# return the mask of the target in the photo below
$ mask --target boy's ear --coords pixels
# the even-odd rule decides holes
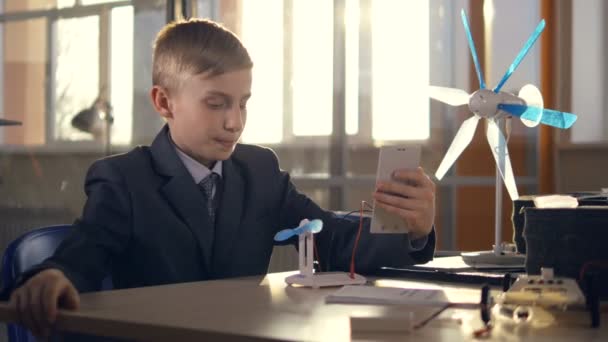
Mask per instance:
[[[171,102],[167,90],[157,85],[154,85],[150,92],[152,103],[156,111],[164,118],[169,119],[173,117],[173,113],[171,107]]]

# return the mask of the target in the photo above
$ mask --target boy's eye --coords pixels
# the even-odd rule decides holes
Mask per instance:
[[[212,109],[220,109],[224,107],[225,106],[225,102],[220,100],[207,100],[205,102],[208,107]]]

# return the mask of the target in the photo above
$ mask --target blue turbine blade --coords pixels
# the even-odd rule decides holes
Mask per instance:
[[[503,86],[517,68],[523,59],[527,54],[545,28],[545,20],[543,19],[538,25],[533,33],[529,38],[522,49],[516,57],[501,80],[498,84],[493,91],[497,94]]]
[[[548,109],[543,109],[538,107],[515,104],[499,104],[498,108],[526,120],[537,121],[539,116],[541,116],[540,122],[547,125],[563,129],[567,129],[571,127],[578,118],[575,114]]]
[[[284,241],[290,238],[296,234],[294,230],[295,229],[284,229],[275,234],[274,239],[276,241]]]
[[[275,235],[274,240],[277,241],[283,241],[288,239],[296,235],[300,235],[306,232],[311,232],[314,234],[320,232],[322,229],[323,223],[320,219],[315,219],[302,226],[296,228],[290,229],[285,229],[280,231]]]
[[[480,85],[480,89],[485,89],[486,87],[478,57],[473,39],[469,26],[467,18],[463,8],[461,11],[461,16],[466,35],[467,37],[468,43],[474,63],[476,69],[477,75]]]
[[[302,226],[295,229],[293,230],[299,235],[306,232],[310,231],[314,234],[320,232],[322,229],[323,224],[321,220],[317,219],[315,219]]]

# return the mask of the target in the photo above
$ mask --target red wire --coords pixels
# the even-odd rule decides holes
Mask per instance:
[[[354,245],[351,259],[350,268],[350,278],[353,279],[356,277],[354,275],[355,271],[355,257],[356,251],[360,237],[362,229],[363,223],[363,208],[365,201],[361,201],[360,214],[360,219],[358,231]]]
[[[579,275],[579,281],[583,281],[584,277],[587,272],[589,268],[595,266],[603,268],[608,268],[608,262],[600,260],[593,260],[591,261],[585,262],[581,268]]]

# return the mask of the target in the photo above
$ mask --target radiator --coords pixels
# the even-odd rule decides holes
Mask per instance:
[[[68,209],[60,208],[30,208],[8,207],[0,207],[0,249],[3,255],[8,245],[14,240],[26,232],[36,228],[58,224],[72,223],[75,219],[73,215]]]

